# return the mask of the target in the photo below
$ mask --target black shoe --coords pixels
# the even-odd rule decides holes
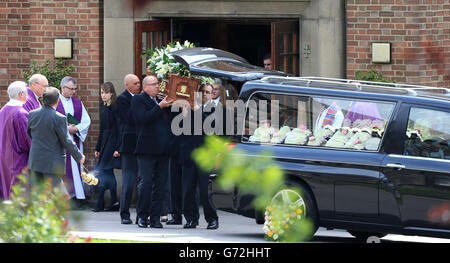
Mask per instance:
[[[148,223],[146,219],[143,219],[139,218],[138,221],[138,227],[143,228],[147,228],[148,226],[147,222]]]
[[[150,228],[163,228],[163,226],[160,221],[159,218],[159,216],[156,220],[154,219],[150,219]]]
[[[166,222],[166,225],[181,225],[182,223],[182,219],[175,219],[173,218],[169,220]]]
[[[82,200],[78,199],[77,199],[74,197],[75,198],[71,198],[71,200],[70,204],[71,210],[84,210],[84,202]]]
[[[132,224],[132,223],[131,219],[121,219],[121,224]]]
[[[191,229],[196,228],[197,224],[197,222],[193,220],[191,221],[187,221],[187,223],[182,227],[186,229]]]
[[[95,207],[90,211],[97,212],[103,211],[103,208],[99,208]]]
[[[104,210],[106,211],[119,211],[120,207],[120,206],[119,202],[116,202],[109,207]]]
[[[219,225],[218,220],[215,219],[213,220],[212,221],[208,223],[207,228],[208,229],[218,229]]]

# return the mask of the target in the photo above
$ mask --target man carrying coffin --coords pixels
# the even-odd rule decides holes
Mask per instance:
[[[56,110],[67,117],[68,125],[68,130],[71,136],[81,153],[83,153],[83,142],[85,141],[91,121],[89,116],[82,102],[74,97],[74,95],[78,89],[76,85],[76,80],[69,76],[65,76],[60,83],[61,90],[60,99]],[[64,181],[71,198],[80,209],[85,196],[83,188],[83,184],[81,176],[81,168],[79,163],[68,153],[66,155],[66,174],[64,178]]]
[[[171,141],[170,124],[170,113],[167,109],[173,102],[173,100],[166,98],[159,102],[155,99],[159,91],[159,83],[157,78],[153,76],[146,76],[143,81],[143,93],[133,96],[131,103],[131,109],[134,117],[136,128],[136,145],[135,154],[137,155],[138,171],[138,175],[140,180],[137,207],[138,226],[144,228],[148,226],[147,219],[150,215],[150,227],[155,228],[162,228],[160,221],[161,214],[162,216],[164,192],[167,185],[169,166],[169,145]]]

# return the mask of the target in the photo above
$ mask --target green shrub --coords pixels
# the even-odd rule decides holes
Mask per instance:
[[[249,156],[243,151],[232,148],[230,151],[230,142],[215,136],[208,136],[203,146],[195,150],[193,154],[194,159],[201,169],[207,171],[216,170],[219,175],[217,181],[221,188],[225,190],[232,191],[235,187],[239,189],[239,195],[249,194],[254,195],[253,205],[255,209],[262,212],[266,211],[266,222],[264,229],[265,233],[265,238],[268,240],[286,242],[298,242],[308,240],[312,235],[312,225],[307,218],[303,216],[304,207],[294,207],[294,211],[289,211],[293,209],[285,203],[280,203],[274,204],[273,198],[277,191],[280,187],[287,188],[285,185],[285,176],[283,171],[274,161],[271,152],[262,153],[260,157],[253,157]],[[286,211],[295,212],[295,218],[286,219]],[[272,227],[277,223],[284,222],[282,228]],[[268,209],[271,214],[267,214]]]
[[[28,83],[29,78],[34,74],[39,73],[45,76],[48,80],[49,86],[54,87],[60,89],[60,82],[63,77],[68,76],[73,69],[73,65],[65,66],[64,60],[60,58],[60,59],[56,60],[53,66],[54,67],[50,67],[51,61],[47,59],[42,65],[38,65],[36,61],[33,61],[30,71],[22,71],[22,75],[26,82]]]
[[[366,72],[360,71],[356,71],[355,74],[355,79],[358,80],[368,81],[379,82],[392,83],[396,83],[396,81],[395,80],[391,80],[384,77],[381,72],[379,72],[376,70],[370,69],[370,70]]]
[[[0,242],[13,243],[43,243],[66,242],[68,238],[69,228],[68,214],[69,208],[69,200],[67,194],[63,192],[62,187],[53,187],[50,181],[47,181],[41,185],[33,187],[30,192],[25,189],[26,179],[24,175],[19,176],[20,183],[16,183],[13,187],[13,192],[11,196],[11,200],[5,200],[0,203]]]

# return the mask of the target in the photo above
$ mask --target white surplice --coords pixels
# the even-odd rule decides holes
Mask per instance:
[[[80,138],[80,152],[83,153],[83,143],[86,139],[91,122],[91,120],[85,108],[83,103],[81,101],[82,107],[82,115],[80,123],[76,126],[78,130],[77,136]],[[74,184],[76,199],[85,199],[85,196],[83,188],[83,183],[80,175],[81,171],[79,171],[78,167],[78,163],[71,156],[71,164]],[[60,100],[64,108],[66,115],[69,113],[74,116],[74,109],[73,105],[72,98],[66,98],[60,94]],[[71,136],[73,140],[73,135],[71,135]]]

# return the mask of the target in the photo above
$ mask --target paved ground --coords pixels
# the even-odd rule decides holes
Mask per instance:
[[[84,219],[79,223],[72,224],[76,227],[75,234],[81,237],[85,237],[90,236],[94,238],[160,242],[183,243],[224,243],[247,242],[256,243],[265,242],[262,227],[264,225],[257,225],[253,219],[221,211],[218,211],[219,221],[219,229],[215,230],[206,230],[207,225],[202,216],[196,229],[183,229],[183,225],[170,226],[164,225],[164,229],[144,228],[139,228],[136,224],[128,225],[124,225],[120,224],[120,217],[118,212],[104,212],[94,213],[89,210],[77,211],[73,213],[80,216]],[[134,220],[136,216],[135,210],[131,210],[131,218]]]
[[[118,212],[103,212],[95,213],[88,210],[82,211],[73,211],[74,215],[81,216],[83,220],[78,223],[71,219],[72,225],[76,227],[74,234],[82,237],[86,237],[90,236],[94,238],[117,240],[128,240],[154,242],[185,243],[266,243],[262,229],[263,225],[257,225],[253,219],[218,210],[220,228],[217,230],[206,230],[206,221],[201,217],[199,226],[195,229],[183,229],[182,225],[174,226],[168,226],[164,224],[164,229],[158,229],[149,228],[143,229],[134,224],[130,225],[124,225],[120,224],[120,217]],[[312,242],[341,243],[355,243],[359,242],[344,230],[334,230],[330,231],[323,228],[319,228]],[[380,240],[382,243],[393,242],[411,242],[434,243],[450,243],[450,239],[445,239],[414,236],[392,235],[388,235]],[[134,219],[136,215],[135,210],[131,210],[131,218]]]

